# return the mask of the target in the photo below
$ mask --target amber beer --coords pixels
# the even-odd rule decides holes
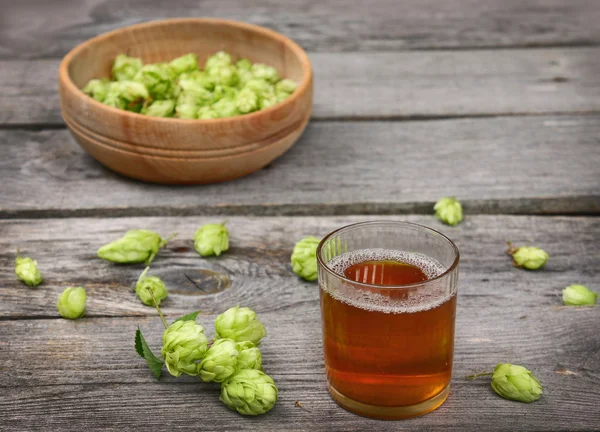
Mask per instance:
[[[320,277],[320,288],[325,362],[330,393],[339,404],[350,410],[366,416],[382,418],[403,418],[423,414],[437,408],[447,397],[452,370],[456,300],[456,280],[444,281],[445,266],[427,255],[391,250],[372,249],[352,251],[333,258],[328,264],[333,273],[339,275],[341,282],[336,286],[331,277]]]

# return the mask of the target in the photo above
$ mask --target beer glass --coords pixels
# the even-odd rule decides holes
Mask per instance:
[[[439,407],[448,397],[452,369],[459,255],[459,251],[452,241],[438,231],[416,224],[403,222],[375,221],[346,226],[331,233],[322,240],[317,250],[325,362],[329,392],[336,402],[349,411],[372,418],[397,419],[422,415]]]

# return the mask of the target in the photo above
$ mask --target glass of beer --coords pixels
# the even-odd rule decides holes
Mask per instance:
[[[317,251],[325,362],[329,391],[333,399],[345,409],[364,416],[383,419],[401,419],[425,414],[439,407],[448,397],[452,369],[459,255],[459,251],[452,241],[438,231],[419,225],[405,222],[377,221],[354,224],[332,232],[321,241]]]

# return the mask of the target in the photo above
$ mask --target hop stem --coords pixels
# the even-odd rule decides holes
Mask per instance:
[[[472,374],[474,375],[465,376],[465,378],[470,380],[474,380],[481,376],[492,376],[493,374],[493,372],[479,372],[481,373]]]
[[[161,319],[166,330],[168,327],[168,325],[157,302],[154,294],[151,288],[150,287],[146,287],[146,288],[150,294],[153,300],[155,308],[156,308]]]
[[[507,254],[511,256],[515,254],[519,248],[514,248],[511,241],[507,241],[508,248],[507,250]]]

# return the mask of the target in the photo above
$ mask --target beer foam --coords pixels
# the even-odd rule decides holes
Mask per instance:
[[[323,290],[337,300],[355,307],[369,311],[398,314],[403,313],[413,313],[420,312],[435,308],[443,304],[456,294],[456,286],[449,286],[448,281],[444,280],[430,281],[426,287],[415,289],[406,289],[406,298],[395,299],[377,292],[366,289],[358,289],[358,285],[336,282],[335,287],[327,285],[327,278],[322,279],[320,285]],[[351,251],[335,257],[326,264],[330,269],[341,276],[348,267],[367,261],[399,261],[418,267],[430,280],[447,271],[445,267],[436,260],[424,254],[397,250],[381,249],[374,248]],[[382,286],[380,290],[386,290],[386,286]],[[400,290],[404,288],[390,288]]]

